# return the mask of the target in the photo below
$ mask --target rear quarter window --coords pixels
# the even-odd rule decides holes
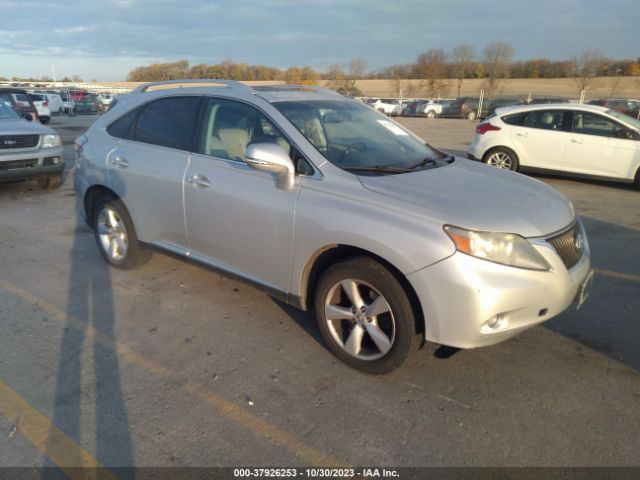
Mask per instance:
[[[107,127],[107,131],[110,135],[118,138],[127,139],[132,139],[133,135],[133,127],[134,121],[140,109],[134,109],[134,110],[124,115]]]
[[[510,125],[521,126],[524,124],[524,120],[527,114],[527,112],[523,112],[519,113],[508,115],[501,117],[501,120],[505,123]]]

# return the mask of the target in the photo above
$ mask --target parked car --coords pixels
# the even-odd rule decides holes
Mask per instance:
[[[490,116],[494,114],[496,109],[508,106],[515,105],[519,105],[524,103],[523,101],[518,99],[501,98],[497,98],[492,100],[488,101],[486,116]]]
[[[475,136],[468,149],[469,158],[478,159],[490,165],[515,171],[528,170],[558,173],[634,183],[640,188],[640,121],[610,109],[593,105],[567,104],[547,104],[512,107],[497,110],[495,115],[477,126]]]
[[[60,96],[63,102],[62,112],[72,116],[75,112],[76,103],[71,97],[71,95],[67,92],[60,92]]]
[[[583,302],[590,283],[590,256],[586,234],[569,201],[547,185],[529,178],[450,156],[431,147],[407,129],[359,102],[318,87],[275,86],[251,87],[238,82],[215,80],[215,87],[149,89],[152,85],[188,84],[183,80],[143,85],[119,101],[76,140],[77,166],[74,183],[82,214],[93,228],[99,252],[111,266],[127,270],[150,259],[147,244],[199,262],[250,282],[282,300],[303,309],[314,308],[319,331],[331,352],[347,364],[368,373],[384,373],[399,367],[424,340],[459,348],[471,348],[498,343],[563,311],[576,299]]]
[[[371,104],[370,106],[379,112],[383,113],[390,116],[397,116],[401,114],[403,109],[409,102],[409,100],[403,101],[396,99],[390,99],[380,99]]]
[[[63,109],[63,102],[59,94],[48,92],[38,92],[47,99],[48,103],[48,107],[52,115],[53,114],[57,114],[62,113]]]
[[[422,116],[430,118],[434,118],[442,113],[443,108],[441,104],[436,101],[432,100],[418,100],[412,102],[408,104],[403,113],[403,115],[408,116]]]
[[[482,112],[478,115],[479,103],[479,97],[459,97],[453,101],[443,113],[443,116],[458,118],[465,118],[469,120],[474,120],[479,117],[482,118],[486,117],[488,113],[488,106],[489,100],[485,99],[483,102]]]
[[[112,101],[112,97],[110,94],[102,93],[97,96],[99,107],[101,111],[107,111]]]
[[[33,121],[39,121],[36,107],[33,104],[26,91],[26,90],[14,88],[0,88],[0,100],[4,100],[6,102],[20,115]]]
[[[95,114],[99,113],[100,109],[97,98],[96,96],[86,95],[80,99],[75,101],[75,108],[74,112],[78,114]]]
[[[588,102],[589,104],[602,106],[615,111],[619,112],[637,119],[639,114],[640,108],[640,101],[634,100],[612,99],[596,99]]]
[[[41,123],[45,124],[49,123],[51,117],[51,113],[48,107],[48,101],[46,97],[42,95],[33,93],[28,93],[29,98],[35,107],[39,118]]]
[[[12,109],[9,102],[0,97],[0,181],[15,180],[30,178],[36,178],[41,187],[47,189],[59,188],[62,183],[62,174],[64,167],[63,151],[60,136],[53,130],[37,122],[27,121]]]
[[[538,104],[559,103],[569,103],[569,99],[558,97],[533,97],[526,103],[531,104]]]

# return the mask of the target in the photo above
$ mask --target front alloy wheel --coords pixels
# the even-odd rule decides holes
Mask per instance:
[[[334,264],[324,272],[317,285],[315,295],[315,311],[318,328],[328,349],[343,362],[351,367],[370,374],[381,374],[390,372],[400,366],[420,344],[423,337],[417,331],[417,325],[413,307],[404,288],[392,273],[381,264],[368,257],[359,257]]]
[[[365,282],[350,278],[335,283],[330,289],[325,300],[325,318],[328,328],[337,344],[350,355],[358,359],[366,361],[379,359],[388,353],[394,341],[396,328],[393,313],[389,304],[383,295],[373,287]]]

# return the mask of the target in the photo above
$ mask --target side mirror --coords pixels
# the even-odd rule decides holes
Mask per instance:
[[[289,190],[293,187],[295,170],[294,165],[288,154],[278,145],[274,143],[256,143],[248,145],[245,155],[245,162],[254,169],[273,173],[277,174],[278,178],[277,187],[285,190]]]

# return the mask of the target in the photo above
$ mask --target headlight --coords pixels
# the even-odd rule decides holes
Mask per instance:
[[[529,241],[517,234],[474,231],[446,225],[444,229],[447,234],[453,241],[458,251],[478,258],[497,263],[514,267],[536,270],[547,270],[551,268],[544,258],[540,255]]]
[[[59,135],[55,134],[45,134],[47,135],[42,135],[42,148],[47,148],[56,147],[61,145],[61,139]]]

